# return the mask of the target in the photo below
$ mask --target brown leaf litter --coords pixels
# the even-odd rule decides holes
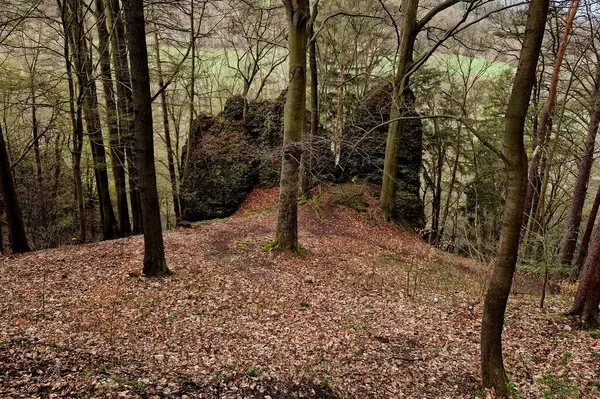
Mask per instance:
[[[264,246],[275,236],[277,190],[255,190],[239,212],[229,219],[199,223],[192,229],[164,232],[167,261],[175,275],[161,279],[137,278],[143,255],[142,238],[138,237],[46,250],[20,256],[0,258],[0,398],[134,397],[149,398],[277,398],[300,397],[333,398],[466,398],[492,394],[478,391],[479,335],[483,287],[488,267],[444,253],[384,223],[376,211],[359,213],[344,207],[334,207],[328,195],[300,207],[300,240],[305,257],[265,251]],[[575,329],[571,320],[561,315],[571,298],[551,295],[544,310],[537,308],[537,295],[513,295],[509,303],[504,345],[507,369],[521,398],[563,397],[600,398],[600,390],[593,385],[600,379],[600,345],[597,334]]]

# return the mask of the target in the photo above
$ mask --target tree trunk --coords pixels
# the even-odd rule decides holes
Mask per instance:
[[[194,0],[192,0],[191,3],[190,17],[191,63],[190,90],[189,91],[190,95],[189,114],[189,125],[187,141],[186,154],[183,167],[183,173],[181,177],[180,186],[183,186],[189,177],[189,167],[191,160],[193,136],[193,124],[195,116],[195,106],[194,101],[195,94],[196,52],[196,40],[194,24],[195,20],[194,7]]]
[[[510,389],[503,363],[502,350],[502,333],[507,301],[511,288],[517,259],[523,209],[526,190],[527,162],[523,138],[525,121],[535,77],[537,64],[542,42],[549,5],[549,0],[531,0],[529,7],[527,23],[517,71],[515,76],[512,90],[506,113],[503,140],[503,153],[506,165],[507,190],[497,258],[495,259],[493,272],[485,298],[481,330],[481,374],[484,387],[493,387],[500,396],[510,396]]]
[[[577,292],[575,296],[574,303],[568,314],[575,316],[581,316],[583,322],[591,327],[598,327],[600,324],[599,310],[600,300],[600,234],[595,234],[591,247],[590,252],[585,263]]]
[[[600,205],[600,187],[598,187],[593,205],[589,215],[585,230],[577,257],[575,263],[575,267],[573,268],[570,276],[572,280],[577,280],[583,267],[588,251],[590,241],[598,212]]]
[[[170,274],[165,260],[160,213],[160,205],[158,197],[154,158],[154,144],[151,99],[144,14],[143,0],[128,0],[124,2],[127,25],[127,32],[129,48],[130,67],[132,72],[132,88],[134,96],[133,106],[134,110],[137,167],[139,175],[139,187],[141,198],[143,221],[144,249],[144,258],[143,271],[146,276],[158,276]]]
[[[18,199],[14,183],[11,166],[8,157],[8,150],[4,138],[1,124],[0,127],[0,190],[3,199],[9,232],[9,243],[12,253],[21,253],[31,251],[28,244],[23,221],[21,209]]]
[[[415,29],[419,0],[403,0],[402,3],[401,37],[396,74],[394,85],[393,101],[390,118],[392,121],[389,125],[388,130],[380,203],[383,209],[386,220],[390,220],[393,215],[397,186],[396,182],[399,148],[401,144],[399,140],[400,131],[404,130],[405,120],[397,120],[401,115],[405,103],[404,92],[409,83],[405,76],[412,61],[412,57],[415,39]]]
[[[343,68],[341,74],[341,81],[338,87],[337,102],[337,108],[336,113],[334,134],[332,142],[332,150],[334,155],[335,161],[335,165],[339,166],[341,155],[341,147],[343,124],[343,118],[344,108],[343,104],[344,100],[344,85]]]
[[[298,247],[297,199],[299,172],[299,166],[302,153],[302,139],[306,126],[305,120],[306,116],[305,108],[306,94],[306,60],[307,26],[310,15],[309,0],[291,0],[286,4],[289,24],[289,81],[284,114],[284,132],[279,205],[276,241],[275,246],[281,250],[296,251]]]
[[[442,196],[443,161],[445,154],[445,149],[441,138],[441,134],[437,120],[433,121],[437,144],[437,158],[435,162],[435,172],[434,176],[435,182],[435,186],[433,187],[432,210],[432,230],[437,233],[439,230]]]
[[[555,58],[555,62],[551,80],[547,102],[543,110],[542,115],[537,134],[537,145],[532,156],[531,163],[529,170],[529,182],[525,199],[523,221],[523,229],[527,226],[531,209],[534,202],[534,196],[539,195],[537,191],[539,179],[539,163],[546,146],[546,137],[551,126],[550,122],[556,101],[560,71],[564,57],[569,35],[577,9],[579,4],[579,0],[571,0],[569,6],[566,18],[565,26],[558,51]]]
[[[118,122],[122,147],[119,152],[126,154],[127,166],[132,216],[132,234],[141,234],[143,223],[141,209],[140,194],[137,186],[138,176],[136,164],[132,147],[134,141],[133,136],[135,129],[135,125],[133,113],[133,99],[131,87],[131,81],[127,53],[127,48],[124,25],[119,0],[106,0],[109,22],[112,34],[111,39],[112,55],[117,87],[117,104],[119,116]]]
[[[161,99],[162,119],[166,145],[169,174],[172,192],[174,211],[176,221],[179,221],[181,217],[181,213],[179,195],[179,191],[177,185],[177,181],[171,136],[169,121],[167,98],[166,95],[166,90],[162,90],[160,95]],[[155,39],[156,55],[157,59],[158,83],[159,87],[164,87],[164,80],[162,70],[158,34],[156,30],[154,35]]]
[[[71,0],[72,13],[74,18],[73,29],[73,43],[75,51],[75,62],[79,86],[83,103],[83,113],[86,123],[92,154],[99,200],[102,225],[103,239],[113,239],[117,236],[118,228],[117,223],[111,203],[108,176],[106,165],[106,157],[98,108],[98,101],[92,66],[92,58],[87,45],[87,38],[85,34],[84,19],[80,0]]]
[[[600,91],[597,87],[597,97],[591,114],[591,118],[585,143],[582,157],[579,163],[578,173],[574,189],[573,197],[566,222],[566,226],[561,245],[561,264],[566,265],[570,265],[574,254],[582,217],[582,212],[587,192],[593,160],[596,137],[600,120]],[[595,79],[600,85],[600,65]]]
[[[100,63],[102,74],[102,81],[106,107],[106,114],[110,140],[110,153],[117,203],[117,210],[119,225],[119,231],[122,237],[131,234],[131,226],[127,196],[124,154],[119,136],[117,112],[111,67],[111,59],[109,49],[109,33],[106,26],[106,8],[103,0],[95,0],[95,16],[98,35],[98,48],[100,56]]]
[[[456,151],[452,167],[451,178],[445,205],[441,222],[441,227],[438,232],[438,237],[440,240],[444,232],[449,211],[451,202],[452,196],[456,182],[459,163],[461,151],[461,144],[460,144],[462,128],[462,124],[459,124],[457,131],[456,146],[455,151]],[[465,103],[466,101],[462,102]]]
[[[32,134],[34,154],[35,155],[36,171],[38,182],[40,190],[43,190],[42,183],[43,185],[43,179],[41,157],[39,145],[39,126],[37,116],[37,109],[35,87],[35,76],[34,65],[31,72],[31,85],[32,121]]]
[[[305,150],[302,155],[302,166],[301,185],[300,192],[306,199],[310,199],[311,194],[313,170],[312,166],[312,147],[313,141],[318,133],[319,116],[318,89],[318,75],[316,49],[316,38],[314,37],[314,22],[318,13],[318,2],[313,5],[311,17],[308,27],[309,46],[308,44],[309,56],[310,78],[310,130],[307,136]]]
[[[81,158],[83,146],[83,127],[80,102],[78,98],[78,104],[77,111],[75,111],[75,93],[70,55],[69,38],[71,34],[70,29],[72,25],[72,15],[68,11],[65,2],[57,0],[58,7],[60,12],[62,25],[65,36],[63,50],[66,68],[69,96],[69,113],[72,129],[72,137],[73,147],[72,151],[73,175],[78,212],[77,216],[79,228],[78,240],[82,243],[86,241],[86,220],[82,179],[81,170]]]

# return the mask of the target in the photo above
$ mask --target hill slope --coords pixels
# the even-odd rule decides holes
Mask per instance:
[[[119,397],[284,398],[288,397],[401,398],[467,398],[478,393],[478,343],[485,269],[471,261],[447,255],[381,222],[372,205],[363,214],[335,204],[341,194],[325,194],[318,203],[304,204],[300,212],[300,237],[305,257],[263,251],[264,245],[274,236],[277,191],[254,191],[240,211],[230,219],[200,223],[193,229],[165,232],[167,260],[175,275],[162,279],[147,279],[135,276],[142,259],[142,237],[48,250],[0,260],[0,397]],[[573,331],[570,320],[557,315],[566,308],[565,297],[550,297],[547,310],[538,310],[536,297],[519,295],[511,299],[507,319],[505,350],[509,372],[523,398],[540,398],[546,392],[563,392],[574,397],[596,397],[600,392],[592,384],[600,372],[600,361],[591,355],[600,351],[600,343],[586,331]]]

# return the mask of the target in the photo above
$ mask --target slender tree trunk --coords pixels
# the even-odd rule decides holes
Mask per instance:
[[[437,158],[435,164],[435,187],[432,187],[433,191],[432,208],[432,230],[437,233],[439,230],[441,207],[442,186],[443,168],[443,161],[445,153],[445,149],[441,139],[441,133],[436,119],[433,123],[435,127],[437,146]]]
[[[31,85],[32,121],[32,133],[33,147],[35,159],[36,167],[36,171],[39,187],[42,190],[43,179],[41,157],[39,145],[39,126],[37,116],[37,102],[35,90],[35,73],[32,68],[31,79]]]
[[[451,179],[441,222],[441,227],[438,233],[438,238],[441,239],[445,229],[447,218],[449,211],[452,196],[456,182],[459,162],[461,150],[461,144],[460,144],[462,128],[462,124],[460,124],[457,129],[456,150],[454,161],[452,166]]]
[[[189,168],[192,151],[193,133],[193,124],[195,117],[195,103],[194,105],[195,95],[196,51],[195,20],[194,5],[194,0],[191,1],[190,20],[191,62],[190,91],[189,118],[189,125],[186,150],[186,154],[183,167],[183,176],[182,174],[180,185],[183,186],[189,177]]]
[[[402,0],[401,38],[398,56],[398,62],[394,86],[393,103],[391,109],[390,123],[388,129],[383,177],[380,199],[380,203],[383,209],[386,220],[392,220],[397,187],[396,181],[399,149],[401,144],[399,141],[400,132],[403,131],[406,124],[404,120],[396,120],[401,116],[405,103],[404,92],[409,83],[405,76],[412,61],[412,57],[415,39],[415,30],[419,0]]]
[[[523,221],[523,228],[527,226],[530,214],[534,200],[534,196],[539,195],[537,191],[539,179],[539,163],[546,146],[546,136],[550,133],[549,131],[551,126],[550,122],[556,101],[559,76],[564,57],[569,35],[577,9],[579,4],[579,0],[570,0],[569,9],[567,13],[565,26],[558,51],[555,58],[555,63],[551,80],[547,102],[543,110],[541,119],[537,134],[537,146],[533,153],[529,170],[529,182],[525,199]]]
[[[181,216],[179,193],[175,168],[169,121],[167,98],[165,89],[160,94],[161,99],[162,119],[166,145],[167,149],[167,157],[169,173],[173,199],[174,212],[176,220],[180,220]],[[155,44],[157,61],[158,81],[159,88],[164,86],[164,80],[162,71],[160,50],[159,45],[159,40],[157,30],[155,30]]]
[[[72,148],[73,175],[75,190],[75,195],[78,211],[77,216],[79,228],[78,238],[80,242],[86,242],[86,220],[82,179],[81,170],[81,159],[83,144],[83,127],[80,103],[78,99],[78,104],[77,111],[75,111],[75,93],[70,55],[69,37],[71,36],[72,18],[64,1],[57,0],[57,4],[60,12],[62,25],[65,37],[63,50],[66,68],[69,96],[69,113],[72,129]]]
[[[109,33],[106,26],[106,8],[103,0],[95,0],[95,13],[96,25],[98,33],[98,48],[100,56],[100,63],[102,74],[102,81],[106,107],[107,124],[109,132],[110,142],[110,156],[117,200],[117,210],[119,225],[119,231],[122,236],[128,236],[131,232],[131,225],[130,220],[126,186],[125,161],[119,136],[118,122],[114,88],[112,77],[111,64],[111,60],[109,48]]]
[[[276,241],[275,246],[283,250],[296,251],[298,246],[297,198],[299,175],[299,166],[302,153],[302,146],[301,142],[306,126],[305,120],[306,116],[305,108],[306,96],[306,60],[307,26],[310,17],[309,0],[291,0],[286,4],[289,24],[289,82],[284,114],[284,133],[279,205]]]
[[[140,195],[137,185],[138,177],[137,169],[132,146],[134,139],[135,123],[133,113],[133,99],[131,87],[131,80],[127,55],[127,48],[124,24],[119,0],[106,0],[109,23],[112,32],[111,37],[112,56],[117,86],[117,103],[119,118],[118,118],[121,146],[120,153],[124,153],[127,161],[128,180],[129,184],[133,234],[141,234],[143,225]]]
[[[314,2],[312,10],[311,18],[308,25],[308,31],[309,43],[308,47],[309,53],[310,83],[310,130],[307,136],[305,150],[302,155],[302,166],[301,185],[300,192],[306,199],[310,199],[311,194],[313,170],[312,157],[312,147],[314,138],[318,135],[319,114],[318,89],[318,75],[316,49],[316,38],[314,37],[314,22],[318,13],[318,2]]]
[[[0,191],[2,195],[8,225],[10,245],[12,253],[21,253],[30,251],[25,231],[20,204],[17,195],[14,183],[11,166],[8,157],[8,152],[4,138],[1,124],[0,127]]]
[[[549,0],[531,0],[529,7],[526,29],[516,74],[506,113],[503,140],[503,153],[506,165],[507,190],[497,258],[495,259],[493,272],[485,298],[481,330],[481,374],[484,387],[493,387],[500,396],[509,396],[510,392],[504,367],[502,352],[502,334],[507,301],[511,288],[517,259],[523,209],[526,190],[527,162],[523,138],[525,121],[535,77],[536,69],[544,33],[549,4]]]
[[[137,167],[139,175],[139,186],[143,216],[144,250],[144,260],[143,271],[146,276],[158,276],[170,274],[165,260],[160,213],[160,206],[157,189],[154,156],[154,144],[150,85],[144,15],[143,0],[126,0],[124,4],[127,24],[127,31],[130,59],[130,66],[132,73],[133,106],[134,110]]]
[[[117,223],[110,198],[108,175],[106,165],[106,157],[98,108],[98,101],[93,74],[91,54],[88,49],[83,16],[81,0],[71,0],[72,13],[74,17],[73,30],[73,43],[75,51],[75,62],[79,85],[83,102],[83,112],[88,132],[94,165],[96,181],[100,206],[100,211],[102,223],[103,239],[112,239],[116,237],[118,230]]]
[[[571,276],[570,276],[572,280],[576,280],[579,276],[583,267],[587,255],[591,237],[600,205],[600,187],[598,187],[593,205],[589,215],[585,230],[577,257],[575,262],[575,266],[572,270]]]
[[[62,131],[57,131],[54,147],[54,153],[55,165],[53,177],[54,179],[52,187],[52,196],[51,198],[55,201],[57,198],[59,193],[60,183],[62,172],[62,157],[64,141]]]
[[[591,118],[585,143],[582,157],[579,163],[578,173],[574,189],[573,197],[566,222],[566,226],[561,245],[561,264],[566,265],[570,265],[574,254],[582,217],[582,212],[587,192],[593,161],[596,137],[600,120],[600,91],[597,87],[597,97],[591,114]],[[600,80],[600,65],[596,78]]]
[[[574,302],[569,314],[575,316],[581,316],[584,323],[591,327],[598,327],[600,324],[599,307],[600,303],[600,234],[595,234],[594,238],[591,244],[591,248],[583,269],[582,274]]]
[[[342,81],[338,86],[337,101],[337,106],[335,122],[335,127],[333,140],[332,145],[332,149],[334,154],[335,160],[335,165],[338,166],[340,161],[341,155],[341,151],[342,131],[343,127],[344,99],[344,89],[345,83],[343,80],[343,68],[341,74],[342,76]]]
[[[528,170],[528,176],[533,176],[533,181],[530,180],[530,183],[533,188],[531,202],[531,206],[529,210],[525,209],[523,215],[523,223],[527,223],[521,226],[522,232],[522,242],[531,247],[530,237],[532,237],[536,240],[539,238],[540,226],[537,215],[538,208],[543,187],[543,175],[539,172],[546,170],[548,159],[548,151],[546,150],[550,144],[551,135],[553,124],[551,118],[548,122],[545,138],[545,142],[539,147],[544,149],[541,153],[538,165],[539,167],[534,170]],[[524,203],[528,204],[527,197]],[[523,232],[525,233],[523,237]]]
[[[559,141],[558,138],[564,121],[566,105],[575,75],[572,73],[566,88],[562,106],[555,131],[556,131],[554,141],[552,141],[552,146],[548,152],[545,166],[542,167],[543,173],[542,186],[539,197],[538,206],[535,213],[536,221],[535,225],[536,225],[541,236],[541,240],[536,243],[536,247],[533,254],[539,259],[543,255],[544,249],[542,243],[547,231],[547,226],[548,226],[546,214],[546,195],[548,191],[548,183],[550,180],[550,172],[557,149]],[[554,189],[549,192],[554,192]]]

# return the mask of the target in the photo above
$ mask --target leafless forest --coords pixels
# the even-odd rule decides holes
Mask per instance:
[[[596,234],[600,195],[596,142],[600,119],[600,3],[593,0],[0,0],[0,398],[126,397],[139,398],[471,398],[598,398],[600,391],[600,234]]]

